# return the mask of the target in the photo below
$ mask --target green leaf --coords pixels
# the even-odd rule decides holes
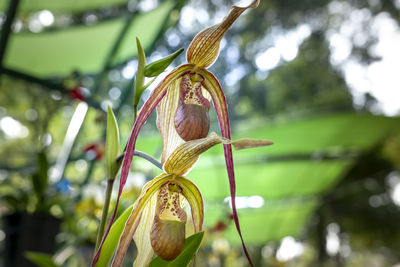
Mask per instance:
[[[96,267],[107,267],[111,259],[118,244],[119,239],[123,231],[126,222],[133,208],[132,204],[130,207],[126,209],[120,217],[116,220],[112,226],[108,235],[102,247],[102,249],[98,260],[95,266]]]
[[[25,252],[25,257],[35,264],[40,267],[61,267],[55,263],[52,258],[52,255],[44,253],[34,252]]]
[[[171,64],[174,59],[184,51],[183,47],[172,54],[159,60],[153,62],[145,66],[144,75],[147,77],[153,77],[157,76],[161,73]]]
[[[108,106],[107,114],[107,118],[106,141],[106,149],[105,147],[106,158],[108,177],[110,179],[114,179],[118,171],[120,165],[116,160],[119,154],[119,145],[120,145],[118,125],[114,114],[110,106]]]
[[[44,150],[37,153],[37,159],[38,171],[34,174],[32,176],[32,183],[34,191],[40,200],[44,199],[44,194],[47,187],[48,177],[48,172],[49,164]]]
[[[136,38],[137,43],[138,57],[138,67],[136,75],[135,88],[134,106],[137,107],[138,103],[142,94],[145,89],[144,85],[144,81],[145,77],[144,72],[146,64],[145,55],[144,51],[138,38]]]
[[[177,258],[172,261],[167,261],[160,259],[162,258],[157,257],[151,261],[149,267],[181,267],[188,266],[191,261],[195,255],[200,245],[204,235],[204,232],[199,232],[187,238],[185,242],[185,246],[184,249]]]

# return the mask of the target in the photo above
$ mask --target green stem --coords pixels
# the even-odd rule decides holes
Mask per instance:
[[[134,115],[133,113],[134,119],[134,123],[136,121],[138,113],[137,109],[137,105],[135,103],[134,105]]]
[[[107,218],[109,207],[112,191],[114,180],[115,179],[108,179],[108,183],[107,184],[105,201],[103,206],[102,215],[102,216],[98,232],[96,242],[96,247],[95,251],[97,251],[100,245],[102,238],[104,234]]]
[[[135,150],[134,152],[134,156],[137,156],[146,160],[151,163],[155,166],[161,170],[163,170],[163,168],[161,162],[160,162],[151,156],[141,151]],[[124,152],[118,156],[116,161],[122,161],[123,157],[125,156],[125,152]]]

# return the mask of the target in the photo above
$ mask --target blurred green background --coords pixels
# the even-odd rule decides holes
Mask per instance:
[[[398,266],[400,262],[400,96],[398,71],[400,36],[400,4],[398,0],[302,1],[262,0],[258,8],[249,10],[236,22],[222,41],[220,57],[210,69],[219,79],[227,97],[233,137],[265,138],[274,141],[274,146],[234,152],[239,217],[244,237],[256,266]],[[36,243],[37,249],[49,253],[60,266],[85,266],[92,256],[106,185],[104,152],[106,108],[111,105],[118,119],[123,150],[133,123],[132,89],[137,66],[135,38],[139,37],[150,63],[182,47],[186,49],[197,32],[220,21],[234,2],[223,0],[192,1],[124,0],[0,0],[0,7],[0,250],[1,266],[27,266],[27,262],[12,261],[12,254],[26,249],[23,244]],[[248,266],[230,215],[229,188],[222,148],[218,146],[206,152],[188,176],[199,186],[205,201],[205,241],[199,252],[197,266]],[[141,158],[135,158],[120,207],[120,213],[135,200],[143,184],[157,175],[160,171]],[[139,136],[137,148],[159,159],[163,148],[153,113]],[[211,130],[219,132],[215,111],[211,109]],[[126,263],[129,267],[136,252],[133,245]],[[183,54],[172,63],[176,66],[187,61]],[[45,231],[40,241],[29,233]],[[142,104],[151,92],[150,87],[142,96]],[[13,244],[9,238],[26,238]]]

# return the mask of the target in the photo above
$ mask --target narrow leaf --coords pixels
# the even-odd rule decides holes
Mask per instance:
[[[159,60],[153,62],[145,66],[144,75],[147,77],[153,77],[157,76],[161,73],[171,64],[173,60],[183,52],[184,48],[181,48],[172,54]]]
[[[108,266],[109,263],[117,246],[119,240],[124,228],[126,222],[133,209],[133,205],[130,206],[130,207],[125,210],[115,222],[112,226],[108,235],[104,242],[103,246],[104,246],[101,252],[99,259],[96,264],[95,266],[98,267],[104,267]]]
[[[119,169],[119,165],[116,160],[119,154],[119,145],[120,145],[118,125],[114,114],[110,106],[108,106],[107,114],[107,118],[106,141],[106,148],[105,148],[107,168],[108,175],[108,179],[114,179]]]
[[[138,38],[136,37],[137,46],[138,54],[138,66],[136,75],[135,88],[134,105],[136,108],[140,100],[142,94],[145,89],[144,84],[144,79],[145,79],[144,75],[145,65],[146,65],[145,54],[140,42]]]
[[[52,255],[44,253],[34,252],[25,252],[25,257],[35,264],[40,267],[60,267],[53,261],[52,256]]]
[[[204,232],[200,232],[188,237],[185,241],[185,245],[184,249],[177,258],[172,261],[165,261],[158,257],[151,261],[149,267],[183,267],[188,266],[191,261],[195,255],[199,248],[204,235]]]
[[[45,151],[39,151],[37,155],[37,163],[38,169],[36,173],[32,175],[32,184],[35,192],[39,199],[43,199],[45,191],[46,191],[48,179],[48,172],[49,164],[46,155]]]

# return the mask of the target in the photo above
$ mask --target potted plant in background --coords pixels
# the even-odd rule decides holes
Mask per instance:
[[[63,189],[56,186],[49,187],[49,181],[48,173],[49,165],[45,150],[41,150],[37,155],[37,167],[35,172],[28,177],[29,181],[27,188],[21,188],[14,185],[12,179],[6,179],[7,182],[0,185],[0,192],[2,196],[2,204],[6,212],[2,219],[5,233],[4,264],[5,267],[14,266],[36,266],[24,257],[24,252],[31,251],[53,253],[55,248],[55,237],[59,231],[61,220],[63,213],[62,209],[65,198],[59,191]]]

